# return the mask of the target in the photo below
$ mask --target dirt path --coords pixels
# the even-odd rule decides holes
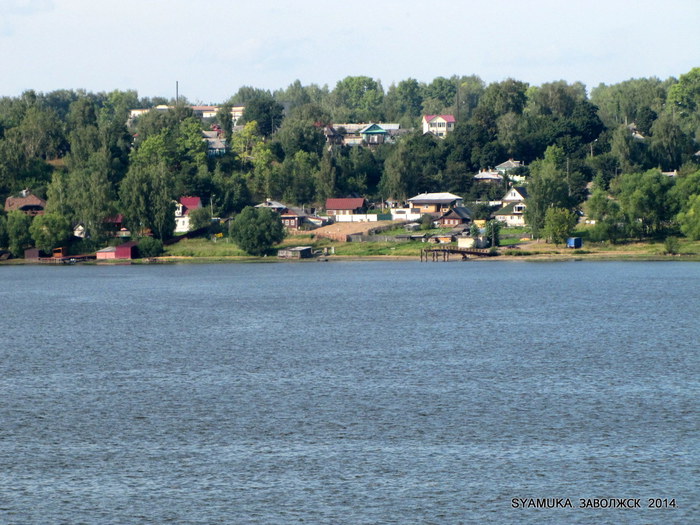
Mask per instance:
[[[390,225],[403,223],[405,221],[379,221],[375,222],[339,222],[313,230],[311,233],[318,237],[323,237],[345,242],[347,240],[347,236],[353,234],[365,234],[371,230],[381,227]]]

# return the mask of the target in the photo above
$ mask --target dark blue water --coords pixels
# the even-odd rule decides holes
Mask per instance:
[[[373,524],[378,523],[691,523],[700,513],[700,424],[698,419],[700,308],[700,263],[531,263],[490,261],[462,263],[376,262],[143,266],[0,267],[0,524],[79,523],[273,523]],[[641,509],[579,509],[579,498],[640,498]],[[513,509],[512,498],[570,498],[573,509]],[[675,498],[675,508],[648,509],[648,498]]]

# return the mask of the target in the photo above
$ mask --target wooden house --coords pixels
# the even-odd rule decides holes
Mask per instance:
[[[23,190],[19,197],[8,197],[5,202],[5,212],[8,212],[18,210],[29,216],[43,215],[46,205],[46,201],[34,195],[27,190]]]
[[[308,214],[302,209],[291,207],[283,203],[269,199],[266,199],[266,201],[255,206],[257,208],[267,208],[279,214],[284,227],[289,230],[299,230],[308,218]]]
[[[440,213],[446,213],[454,208],[462,206],[463,200],[461,197],[450,193],[424,193],[408,199],[409,205],[413,213],[419,213],[424,214],[429,213],[433,214]]]
[[[362,198],[330,198],[326,200],[325,207],[326,211],[329,216],[345,215],[366,214],[368,206],[366,199]]]
[[[461,207],[456,207],[447,212],[438,219],[438,223],[440,227],[455,227],[461,225],[469,224],[471,221],[471,214],[467,207],[459,206]]]

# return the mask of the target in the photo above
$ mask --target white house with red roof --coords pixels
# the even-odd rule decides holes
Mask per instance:
[[[456,123],[455,117],[452,115],[424,115],[422,121],[423,133],[425,134],[430,133],[438,137],[444,138],[449,133],[453,131]]]
[[[174,232],[177,233],[185,233],[189,231],[190,221],[189,212],[192,210],[197,209],[202,207],[201,197],[184,196],[180,198],[176,204],[175,215],[176,226]]]

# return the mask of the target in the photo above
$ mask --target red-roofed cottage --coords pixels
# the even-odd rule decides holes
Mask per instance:
[[[422,120],[423,132],[424,134],[431,133],[438,137],[443,137],[454,130],[454,128],[456,121],[454,115],[424,115]]]
[[[200,197],[185,196],[180,198],[179,202],[176,203],[175,216],[176,225],[174,232],[177,233],[185,233],[189,231],[190,221],[189,213],[191,210],[201,208],[202,206]]]

